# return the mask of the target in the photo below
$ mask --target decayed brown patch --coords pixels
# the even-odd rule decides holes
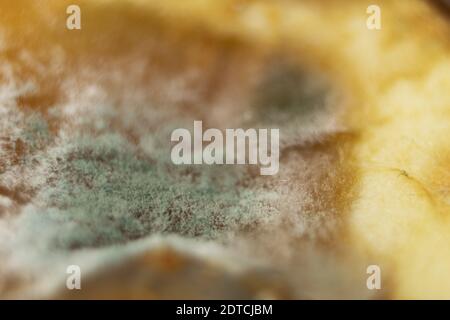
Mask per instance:
[[[273,298],[288,298],[292,296],[285,279],[278,277],[267,270],[254,271],[248,274],[244,273],[234,275],[219,265],[211,263],[171,248],[159,248],[122,262],[114,266],[109,266],[91,274],[84,281],[82,290],[69,291],[64,289],[54,297],[66,299],[197,299],[247,299],[268,297]]]

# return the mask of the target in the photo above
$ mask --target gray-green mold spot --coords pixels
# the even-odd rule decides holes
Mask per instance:
[[[60,159],[49,181],[49,186],[41,195],[47,206],[39,214],[58,226],[58,231],[53,233],[52,244],[60,248],[76,248],[101,246],[121,243],[153,234],[178,234],[182,236],[211,239],[233,230],[251,225],[256,218],[256,214],[252,208],[256,207],[253,192],[243,188],[236,188],[237,179],[216,179],[217,168],[193,167],[185,168],[172,166],[163,161],[138,156],[135,148],[118,134],[106,134],[98,137],[81,137],[67,148],[64,158]]]

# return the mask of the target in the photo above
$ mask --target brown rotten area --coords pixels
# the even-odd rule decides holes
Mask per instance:
[[[198,299],[287,299],[293,297],[286,285],[286,280],[279,275],[268,270],[254,270],[240,274],[224,271],[220,266],[174,250],[169,248],[161,247],[123,261],[117,265],[110,265],[107,269],[92,273],[87,280],[83,290],[69,291],[64,289],[55,297],[66,299]]]
[[[64,28],[66,1],[47,1],[45,5],[23,1],[1,1],[1,69],[0,250],[0,294],[5,297],[119,298],[378,298],[409,298],[448,297],[450,286],[445,271],[450,262],[447,237],[449,205],[448,194],[449,68],[448,21],[427,1],[400,2],[381,1],[383,25],[380,31],[368,31],[365,24],[368,1],[173,1],[82,1],[82,31],[69,31]],[[170,129],[178,126],[191,127],[192,121],[201,119],[207,127],[226,128],[275,126],[281,129],[280,173],[273,177],[260,177],[254,168],[176,168],[168,163]],[[84,271],[81,292],[65,292],[65,267],[77,263]],[[383,271],[383,289],[378,292],[366,290],[366,265],[379,264]]]

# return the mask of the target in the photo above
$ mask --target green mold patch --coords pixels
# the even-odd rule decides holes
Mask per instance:
[[[30,152],[33,152],[44,147],[49,144],[51,140],[51,136],[48,123],[43,116],[36,112],[34,112],[25,119],[25,123],[21,135],[21,137],[29,148]]]
[[[263,78],[256,90],[256,94],[253,105],[257,112],[258,116],[258,120],[264,124],[269,124],[273,126],[285,126],[291,124],[300,122],[305,123],[321,114],[327,113],[327,98],[331,91],[330,85],[324,77],[320,77],[318,73],[303,69],[297,64],[287,61],[277,59],[276,62],[270,62],[266,68]]]
[[[216,239],[222,235],[243,228],[247,229],[256,223],[261,206],[252,190],[241,187],[236,188],[239,178],[217,179],[218,170],[201,167],[175,167],[164,161],[140,155],[136,148],[118,134],[106,134],[98,137],[80,137],[70,145],[64,147],[64,152],[56,157],[53,171],[49,178],[48,186],[41,192],[40,197],[46,207],[32,215],[54,229],[50,238],[51,245],[61,248],[71,249],[103,246],[123,243],[153,234],[176,234],[193,238]]]

